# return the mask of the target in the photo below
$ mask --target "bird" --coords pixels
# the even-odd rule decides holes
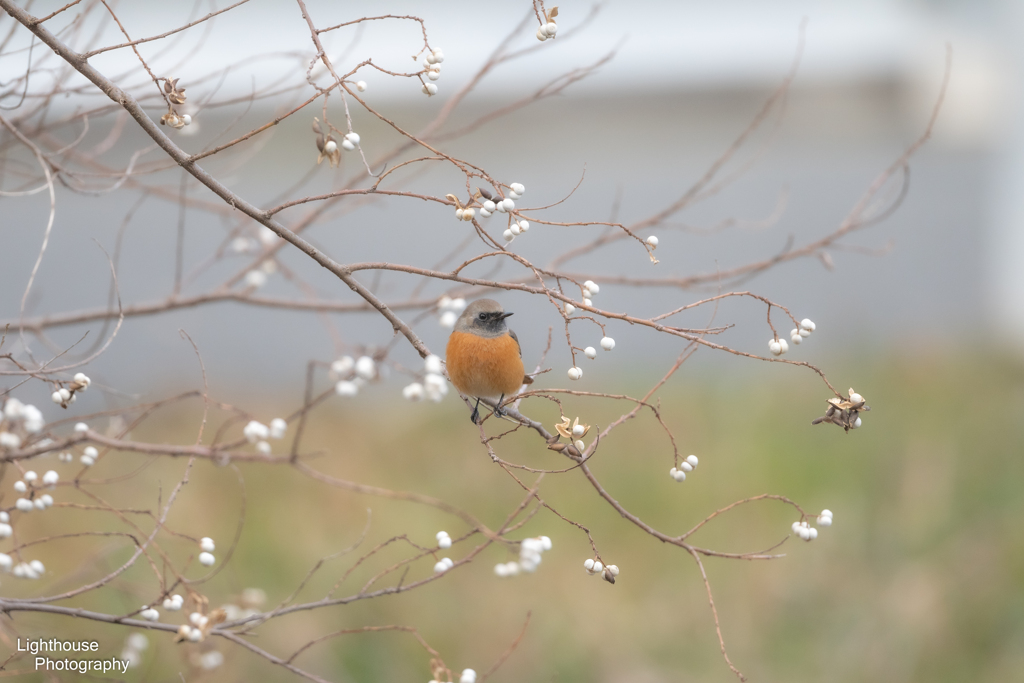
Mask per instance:
[[[514,395],[522,385],[532,383],[533,379],[525,376],[520,344],[516,335],[506,324],[506,319],[514,313],[505,311],[497,301],[490,299],[481,299],[471,302],[457,320],[446,347],[446,364],[449,377],[456,388],[463,394],[477,399],[471,418],[474,424],[480,424],[479,406],[481,398],[496,399],[494,414],[500,417],[504,415],[500,405],[506,396]]]

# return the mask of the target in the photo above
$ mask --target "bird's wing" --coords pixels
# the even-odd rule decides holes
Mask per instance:
[[[522,358],[521,346],[515,333],[509,328],[509,333],[513,340],[516,342],[520,357]],[[524,375],[523,383],[528,385],[533,383],[534,379],[528,375]]]
[[[509,328],[509,334],[516,343],[517,344],[517,348],[519,352],[520,358],[522,358],[521,346],[519,342],[516,334]]]

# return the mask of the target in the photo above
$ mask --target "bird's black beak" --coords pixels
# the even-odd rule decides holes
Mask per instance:
[[[499,316],[499,320],[503,320],[508,317],[514,314],[513,312],[504,312]]]

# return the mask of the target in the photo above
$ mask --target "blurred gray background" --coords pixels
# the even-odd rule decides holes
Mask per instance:
[[[545,206],[566,197],[585,172],[584,182],[568,201],[537,216],[557,220],[636,220],[669,203],[693,183],[745,128],[791,67],[802,19],[807,19],[804,53],[781,120],[777,112],[725,170],[728,175],[756,157],[753,167],[713,197],[681,212],[668,227],[658,227],[660,265],[651,265],[642,250],[619,244],[569,264],[572,272],[666,278],[717,271],[778,253],[791,237],[797,247],[834,230],[877,176],[923,131],[941,84],[948,44],[952,46],[953,75],[933,138],[911,162],[909,194],[893,217],[845,241],[868,250],[892,248],[882,256],[834,252],[834,272],[815,259],[787,263],[742,285],[817,321],[819,331],[791,357],[817,362],[918,348],[950,348],[980,340],[1016,350],[1024,345],[1024,126],[1021,112],[1024,12],[1016,0],[730,2],[608,2],[580,35],[568,34],[591,10],[589,3],[561,3],[561,38],[487,77],[442,130],[451,131],[534,90],[541,83],[616,50],[615,59],[564,93],[508,115],[442,147],[528,189],[519,206]],[[389,343],[390,326],[370,315],[336,319],[335,331],[312,315],[223,303],[128,320],[109,352],[91,367],[104,384],[130,394],[195,386],[198,377],[192,350],[178,335],[181,327],[197,341],[213,383],[228,401],[260,386],[297,397],[306,363]],[[310,95],[302,67],[314,53],[302,17],[291,4],[255,0],[200,31],[193,28],[167,51],[152,44],[141,48],[160,73],[172,73],[187,87],[195,123],[178,140],[189,151],[236,136]],[[106,306],[109,285],[108,253],[138,196],[130,190],[86,197],[59,187],[53,235],[26,309],[26,317]],[[424,98],[417,84],[365,70],[368,103],[415,132],[461,87],[493,47],[525,15],[526,3],[392,2],[388,12],[421,15],[446,57],[438,97]],[[355,201],[307,234],[338,261],[384,260],[433,267],[468,234],[446,209],[414,200]],[[339,187],[358,164],[351,154],[337,171],[316,164],[310,121],[321,113],[319,103],[255,139],[228,160],[209,159],[204,166],[257,206]],[[142,202],[126,225],[118,275],[123,303],[143,303],[169,295],[174,277],[178,212],[172,197]],[[44,192],[29,198],[0,197],[0,320],[15,321],[46,222],[47,200]],[[340,31],[325,35],[331,56],[348,66],[371,56],[385,68],[411,70],[421,34],[413,22],[378,22],[357,35]],[[620,342],[611,362],[589,365],[588,378],[635,371],[650,354],[680,346],[676,341],[613,323],[608,332]],[[595,304],[610,310],[651,314],[716,292],[605,286]],[[737,324],[719,340],[761,354],[769,337],[762,306],[749,301],[728,301],[717,310],[715,324]],[[185,273],[204,261],[239,223],[191,210],[185,214]],[[536,362],[555,314],[529,297],[503,293],[530,362]],[[188,20],[192,6],[122,3],[117,12],[133,37],[153,35]],[[537,226],[513,248],[540,263],[600,231]],[[349,291],[288,248],[280,261],[308,281],[323,298],[351,300]],[[381,3],[309,3],[311,15],[321,27],[380,10]],[[395,143],[393,135],[353,104],[353,122],[369,158]],[[419,191],[464,194],[461,178],[447,170],[396,182]],[[130,52],[121,50],[91,60],[105,74],[133,71],[125,82],[146,85]],[[195,295],[246,264],[240,254],[184,288]],[[373,283],[386,298],[404,298],[417,283],[408,277],[388,273]],[[300,88],[276,98],[218,106],[283,80]],[[90,329],[89,344],[104,330],[91,323],[52,331],[53,344],[66,347]],[[151,143],[129,125],[112,156],[123,160]],[[447,331],[429,316],[416,326],[433,350],[441,354]],[[0,57],[0,78],[5,83],[26,67],[24,50]],[[181,171],[171,169],[142,176],[143,183],[179,191]],[[702,351],[704,367],[745,372],[751,364]],[[302,294],[276,273],[260,292],[274,297]],[[700,328],[712,313],[701,308],[678,323]],[[557,371],[569,365],[568,352],[557,345],[549,361]],[[313,170],[313,181],[299,193],[287,194],[287,188]],[[115,27],[104,27],[100,45],[121,41]],[[111,128],[109,118],[94,124],[97,144]],[[209,201],[214,195],[191,183],[188,196]],[[82,105],[76,96],[55,102],[55,111]],[[537,45],[531,27],[518,39],[523,48]],[[595,344],[601,334],[593,327],[576,341]],[[285,223],[302,218],[303,207],[280,214]],[[419,368],[402,344],[395,358]],[[230,63],[235,68],[210,80],[201,77]],[[331,120],[344,121],[339,101],[333,98]],[[38,16],[59,3],[39,3],[32,9]],[[442,283],[428,286],[427,296],[446,292]],[[30,156],[7,160],[31,169]],[[141,161],[159,162],[152,150]]]

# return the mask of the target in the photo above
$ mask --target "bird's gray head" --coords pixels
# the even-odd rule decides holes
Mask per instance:
[[[503,308],[497,301],[490,299],[482,299],[471,302],[455,323],[455,332],[470,333],[489,338],[498,337],[508,333],[508,328],[505,319],[514,313],[504,312]]]

